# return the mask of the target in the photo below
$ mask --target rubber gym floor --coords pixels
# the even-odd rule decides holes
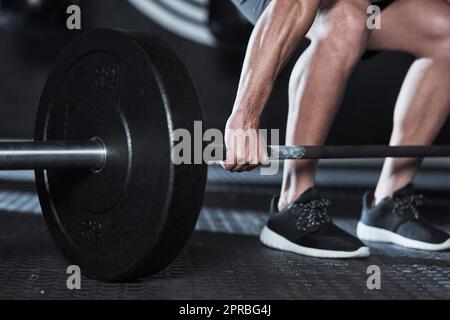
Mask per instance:
[[[66,270],[67,264],[50,238],[45,226],[34,189],[33,172],[0,172],[0,299],[450,299],[450,252],[432,253],[406,249],[387,244],[370,243],[373,256],[364,260],[337,260],[310,258],[276,251],[263,247],[258,240],[258,234],[267,219],[270,198],[279,188],[281,175],[262,177],[256,172],[237,175],[227,173],[219,167],[210,167],[207,192],[204,206],[195,232],[184,251],[170,267],[154,276],[129,283],[103,283],[82,277],[82,290],[68,290],[66,284],[67,277]],[[336,211],[331,215],[339,225],[350,232],[354,232],[360,209],[359,203],[363,191],[376,182],[377,172],[373,167],[356,166],[351,170],[332,165],[320,167],[318,179],[324,194],[336,204]],[[425,170],[417,177],[417,188],[426,194],[425,208],[428,219],[446,230],[450,231],[448,188],[449,174]],[[369,290],[367,286],[367,267],[377,265],[381,270],[381,290]]]

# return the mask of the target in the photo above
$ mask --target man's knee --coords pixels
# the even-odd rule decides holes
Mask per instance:
[[[447,61],[450,66],[450,34],[446,39],[441,42],[437,50],[439,50],[439,56],[440,56]]]
[[[440,22],[438,26],[440,35],[436,45],[436,53],[446,59],[450,61],[450,14],[447,21],[440,21]]]
[[[340,5],[339,8],[333,8],[328,15],[326,12],[323,17],[319,17],[320,26],[317,26],[318,30],[312,34],[311,40],[317,44],[319,50],[322,50],[330,55],[331,60],[335,61],[344,67],[352,67],[358,61],[365,50],[367,38],[369,33],[367,26],[367,16],[362,6],[356,6],[351,2],[347,2]]]
[[[442,11],[437,14],[436,14],[429,19],[431,34],[429,35],[437,39],[447,38],[450,37],[450,7],[449,5],[448,10]]]
[[[430,56],[438,58],[442,58],[450,60],[450,7],[449,10],[429,19],[430,27],[430,32],[426,35],[427,39],[423,42],[426,43],[427,48],[424,48]]]

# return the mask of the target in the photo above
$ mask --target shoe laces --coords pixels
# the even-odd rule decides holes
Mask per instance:
[[[398,197],[394,197],[394,206],[393,210],[394,214],[401,216],[408,215],[413,218],[417,220],[422,220],[422,215],[420,209],[422,205],[423,201],[423,195],[419,194],[410,195]]]
[[[324,223],[331,222],[331,218],[327,215],[327,208],[332,205],[331,201],[322,198],[320,199],[315,199],[305,203],[297,202],[291,205],[291,208],[298,217],[297,222],[297,228],[300,230],[305,231],[310,228],[315,226],[319,226]]]

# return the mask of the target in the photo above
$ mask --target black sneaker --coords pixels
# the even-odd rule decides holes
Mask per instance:
[[[276,201],[272,201],[272,213],[267,224],[264,228],[260,236],[260,241],[265,245],[272,248],[309,256],[324,258],[361,258],[370,256],[370,251],[368,247],[358,239],[337,227],[327,214],[327,209],[331,204],[329,200],[321,198],[316,188],[311,188],[300,196],[295,202],[280,212],[277,209]]]
[[[420,208],[423,196],[414,194],[412,185],[408,185],[395,193],[392,198],[384,198],[377,207],[372,207],[373,197],[373,193],[369,192],[364,195],[362,217],[357,228],[357,235],[361,240],[392,243],[405,247],[422,250],[437,251],[450,249],[450,238],[447,233],[434,227],[423,218],[420,212]]]

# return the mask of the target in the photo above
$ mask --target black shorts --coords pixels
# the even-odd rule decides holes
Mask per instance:
[[[271,1],[272,0],[231,0],[245,18],[254,25],[256,24],[259,18],[260,18],[264,11]],[[383,10],[388,6],[396,0],[382,0],[380,1],[373,1],[373,3],[379,6]],[[363,59],[371,58],[379,52],[373,51],[368,51],[364,54]]]

